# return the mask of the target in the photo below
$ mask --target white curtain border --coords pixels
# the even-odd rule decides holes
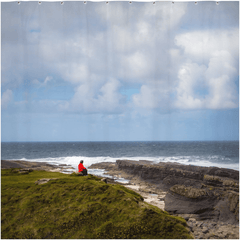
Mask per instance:
[[[154,3],[161,2],[211,2],[226,2],[231,1],[229,2],[235,1],[239,2],[239,0],[219,0],[221,1],[215,0],[160,0],[156,1],[150,0],[85,0],[87,1],[81,0],[62,0],[64,1],[58,0],[19,0],[21,1],[15,0],[0,0],[0,2],[36,2],[69,2],[73,1],[82,2],[132,2],[150,2]]]

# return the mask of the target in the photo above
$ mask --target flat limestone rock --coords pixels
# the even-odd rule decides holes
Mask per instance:
[[[44,184],[52,180],[56,180],[58,178],[42,178],[44,179],[40,179],[35,182],[35,184],[39,185]]]
[[[21,174],[27,174],[33,171],[33,169],[21,169],[17,171]]]

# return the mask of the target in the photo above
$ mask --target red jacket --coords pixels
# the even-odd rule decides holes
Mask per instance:
[[[82,169],[86,169],[81,162],[78,166],[79,173],[80,172],[84,170]]]

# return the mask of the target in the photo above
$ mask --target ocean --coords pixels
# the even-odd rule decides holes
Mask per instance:
[[[84,166],[88,168],[91,164],[101,162],[114,162],[118,159],[139,160],[149,160],[156,163],[161,162],[176,162],[189,165],[206,166],[213,166],[232,169],[239,170],[239,141],[216,141],[168,142],[144,142],[138,141],[140,142],[1,142],[1,160],[21,160],[41,162],[46,162],[57,165],[60,164],[68,164],[75,168],[76,170],[80,160],[84,160]],[[97,174],[96,170],[89,169],[89,173]]]

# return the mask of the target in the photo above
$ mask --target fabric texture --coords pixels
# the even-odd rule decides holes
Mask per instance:
[[[86,169],[81,162],[78,166],[78,172],[82,172],[85,168]]]

